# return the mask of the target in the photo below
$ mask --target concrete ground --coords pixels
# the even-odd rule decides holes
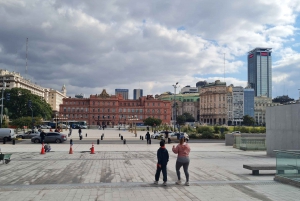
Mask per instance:
[[[51,144],[53,152],[40,155],[41,144],[0,144],[1,149],[3,153],[12,153],[11,161],[8,165],[0,163],[0,200],[52,200],[125,200],[219,200],[239,200],[243,201],[248,200],[285,200],[290,201],[299,200],[300,192],[298,188],[273,181],[275,171],[261,171],[259,176],[252,176],[250,170],[243,169],[243,164],[275,164],[275,158],[267,157],[265,151],[247,152],[228,147],[221,143],[192,143],[190,157],[191,161],[189,169],[190,177],[190,186],[174,185],[177,179],[175,168],[176,156],[171,150],[173,144],[166,145],[170,155],[170,160],[168,164],[168,183],[166,187],[162,186],[162,175],[158,186],[153,184],[156,167],[156,152],[158,148],[157,142],[150,145],[144,144],[94,144],[96,154],[89,154],[90,144],[73,144],[73,154],[69,154],[70,144],[68,142],[61,144]],[[104,140],[109,139],[119,141],[119,130],[108,130],[104,132],[105,136]],[[83,134],[88,133],[89,140],[98,139],[104,131],[92,130],[86,130]],[[124,138],[139,141],[139,134],[144,136],[145,132],[139,132],[136,139],[132,133],[123,130]],[[72,139],[78,138],[78,134],[73,130]],[[181,170],[182,181],[186,181],[182,170]]]

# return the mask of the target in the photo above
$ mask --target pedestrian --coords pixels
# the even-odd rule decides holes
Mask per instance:
[[[149,126],[147,126],[147,131],[149,131]]]
[[[46,135],[46,133],[42,130],[40,134],[41,139],[41,143],[43,143]]]
[[[165,140],[169,145],[170,142],[168,129],[167,131],[166,129],[165,134]]]
[[[72,132],[72,127],[70,125],[69,132],[69,136],[71,136]]]
[[[98,129],[101,130],[101,126],[99,124]]]
[[[159,179],[160,175],[161,170],[162,171],[163,177],[163,185],[166,186],[167,184],[167,164],[169,160],[169,155],[167,149],[165,147],[165,141],[160,141],[160,147],[157,152],[157,158],[158,160],[157,165],[157,169],[156,171],[154,184],[158,184]]]
[[[79,133],[79,137],[80,137],[82,132],[81,128],[79,128],[78,133]]]
[[[150,144],[150,139],[151,141],[150,137],[150,133],[148,131],[146,135],[147,144]]]
[[[50,143],[48,143],[44,145],[45,152],[50,152],[51,148],[52,147],[48,144]]]
[[[176,171],[178,179],[179,180],[175,183],[177,184],[181,184],[180,169],[182,165],[183,167],[186,179],[185,185],[188,186],[189,186],[189,176],[188,169],[190,161],[189,156],[190,151],[190,147],[185,141],[184,135],[180,135],[179,139],[180,141],[176,148],[174,144],[172,150],[175,154],[179,154],[178,155],[176,163]]]

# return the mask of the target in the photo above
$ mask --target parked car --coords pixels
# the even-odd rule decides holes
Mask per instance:
[[[156,139],[164,134],[160,133],[157,132],[157,133],[151,135],[151,138]]]
[[[238,131],[235,131],[230,134],[240,134],[242,132]]]
[[[55,132],[47,132],[44,141],[46,143],[54,142],[57,143],[61,143],[67,140],[67,135],[65,134],[63,134]],[[41,141],[41,137],[39,135],[31,138],[31,142],[38,143],[42,142]]]
[[[50,129],[51,127],[52,126],[45,125],[41,125],[40,128],[45,129]]]
[[[26,132],[22,134],[19,134],[15,137],[19,138],[26,139],[31,139],[33,137],[41,135],[40,134],[40,132],[35,132],[29,131],[27,132]]]
[[[5,138],[6,141],[10,141],[11,139],[15,138],[15,136],[14,129],[6,128],[0,128],[0,139],[2,142]]]
[[[184,136],[187,142],[188,140],[189,142],[189,136],[185,133],[180,132],[182,133],[175,132],[177,133],[172,133],[170,136],[170,140],[173,141],[178,141],[180,136],[180,135],[184,135]]]
[[[81,125],[82,130],[83,129],[87,129],[87,126],[85,125]]]

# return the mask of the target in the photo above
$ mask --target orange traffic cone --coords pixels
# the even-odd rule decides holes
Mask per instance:
[[[45,154],[44,143],[42,143],[41,153],[39,154]]]
[[[70,147],[69,154],[73,154],[72,145],[70,145]]]
[[[95,154],[94,148],[94,144],[92,142],[92,147],[90,148],[91,152],[90,154]]]

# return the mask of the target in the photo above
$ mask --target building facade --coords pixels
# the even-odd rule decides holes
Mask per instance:
[[[256,48],[248,52],[248,84],[249,82],[251,88],[253,88],[255,92],[255,96],[265,96],[271,98],[272,98],[272,64],[271,49],[273,48]]]
[[[255,97],[254,100],[254,109],[255,121],[256,125],[260,125],[264,126],[266,122],[266,108],[269,107],[281,105],[280,103],[273,103],[271,98],[265,96],[261,96],[259,97]]]
[[[176,94],[175,98],[176,106],[177,116],[181,115],[187,112],[188,113],[189,113],[194,117],[196,121],[199,121],[200,110],[199,109],[199,94],[197,93],[189,93],[185,94]],[[174,103],[174,94],[173,94],[170,92],[165,92],[156,98],[160,100],[171,101],[172,106]],[[172,117],[174,116],[173,113],[174,110],[172,110]]]
[[[133,92],[133,98],[134,100],[138,100],[139,98],[143,96],[143,89],[134,89]]]
[[[53,111],[55,112],[59,111],[60,107],[61,106],[59,105],[63,103],[63,99],[66,98],[67,98],[66,93],[66,91],[67,93],[66,88],[64,84],[61,91],[58,91],[53,89],[49,89],[49,99],[48,103],[49,103]]]
[[[223,124],[227,124],[228,119],[228,115],[227,98],[228,89],[226,86],[226,82],[222,82],[219,80],[214,81],[216,82],[210,83],[200,88],[200,122],[204,124],[208,124],[213,125],[217,124],[221,125]]]
[[[6,89],[19,88],[25,89],[29,90],[32,94],[34,94],[43,98],[45,98],[45,89],[42,87],[32,82],[28,79],[23,78],[18,72],[11,72],[6,70],[0,69],[0,87],[2,90],[3,86],[3,82],[7,83],[6,84]]]
[[[115,89],[115,95],[118,96],[119,94],[122,95],[123,99],[126,100],[128,99],[129,95],[129,90],[127,89]]]
[[[137,100],[124,100],[122,95],[111,95],[107,94],[106,90],[104,89],[101,94],[92,95],[88,98],[64,98],[63,102],[60,106],[60,116],[64,118],[69,120],[80,121],[86,121],[88,125],[106,125],[110,127],[121,124],[142,123],[144,119],[149,117],[160,118],[162,121],[162,123],[170,124],[171,120],[171,105],[170,101],[166,101],[155,99],[150,95],[141,97]]]
[[[244,91],[243,87],[239,86],[235,86],[237,87],[232,87],[232,105],[233,123],[235,125],[241,125],[242,121],[243,121],[244,111]]]
[[[247,115],[254,118],[255,117],[254,112],[254,89],[249,88],[245,88],[244,91],[244,116]]]

